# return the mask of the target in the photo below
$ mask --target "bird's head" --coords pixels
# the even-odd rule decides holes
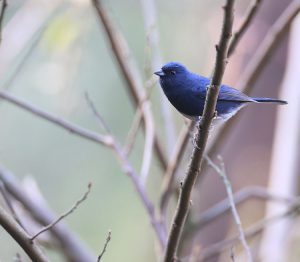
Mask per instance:
[[[160,77],[160,79],[172,79],[180,77],[182,75],[183,75],[188,72],[185,66],[177,62],[170,62],[166,64],[158,71],[153,73]]]

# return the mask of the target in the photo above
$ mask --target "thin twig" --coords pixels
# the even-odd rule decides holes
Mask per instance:
[[[207,141],[210,127],[214,114],[221,82],[227,62],[227,55],[230,37],[231,37],[233,21],[233,12],[234,0],[227,0],[224,9],[224,17],[220,39],[219,43],[216,47],[216,55],[215,66],[212,78],[206,99],[203,116],[197,127],[198,127],[195,140],[196,144],[193,150],[189,165],[181,190],[177,206],[173,220],[166,250],[164,258],[165,262],[175,261],[181,235],[189,209],[192,190],[201,167],[204,151]]]
[[[239,237],[242,244],[245,250],[248,262],[252,262],[253,260],[249,245],[246,240],[244,232],[240,218],[236,208],[233,196],[232,189],[230,182],[227,177],[223,161],[221,161],[221,167],[219,167],[213,162],[212,162],[210,158],[206,157],[206,160],[211,167],[217,172],[222,179],[224,183],[228,197],[232,213],[239,232]]]
[[[4,184],[6,189],[10,194],[13,197],[20,202],[36,221],[43,225],[49,224],[57,218],[57,215],[52,212],[49,208],[38,201],[36,201],[25,191],[16,178],[14,174],[0,165],[0,179]],[[58,241],[59,243],[59,247],[62,251],[68,261],[81,262],[83,261],[88,262],[92,262],[96,261],[96,257],[93,256],[87,248],[67,227],[64,223],[64,220],[60,223],[50,229],[51,232]],[[28,243],[29,241],[29,237],[28,235]]]
[[[47,262],[49,261],[45,256],[37,245],[32,241],[30,241],[30,237],[16,221],[11,217],[9,215],[1,206],[0,208],[0,224],[14,239],[26,253],[31,259],[32,261],[39,262]]]
[[[112,145],[111,137],[102,135],[84,128],[71,122],[60,117],[58,117],[39,108],[3,90],[0,90],[0,98],[1,98],[27,111],[54,124],[64,129],[69,131],[70,133],[75,134],[84,138],[109,147]]]
[[[230,56],[234,51],[238,43],[253,19],[258,9],[262,2],[262,0],[252,0],[252,1],[248,9],[243,21],[240,26],[238,30],[233,34],[232,38],[228,51],[228,56]]]
[[[0,45],[2,41],[2,33],[3,23],[5,11],[7,6],[7,2],[6,0],[2,0],[2,2],[0,14]]]
[[[100,254],[97,259],[97,262],[100,262],[102,258],[102,257],[106,251],[106,249],[110,240],[111,240],[111,230],[109,230],[108,235],[105,242],[104,246],[101,253]]]
[[[70,215],[72,213],[77,209],[80,204],[86,200],[91,190],[92,184],[90,183],[88,184],[88,188],[87,190],[82,197],[78,200],[76,202],[69,210],[62,214],[54,221],[40,230],[40,231],[33,235],[30,239],[32,241],[41,234],[49,230],[53,227],[63,219]]]
[[[137,106],[142,103],[145,96],[145,92],[143,88],[141,78],[138,72],[137,68],[134,64],[129,58],[131,58],[128,45],[126,41],[121,32],[116,29],[108,14],[103,5],[102,1],[95,0],[91,0],[96,12],[98,18],[104,28],[111,46],[114,55],[118,63],[121,73],[125,80],[129,91],[135,105]],[[157,137],[155,133],[153,134],[151,133],[154,132],[153,125],[153,117],[150,108],[149,102],[144,103],[142,108],[143,116],[143,121],[145,129],[146,137],[148,139],[146,148],[150,144],[153,135],[155,150],[158,158],[163,169],[166,169],[167,161]]]

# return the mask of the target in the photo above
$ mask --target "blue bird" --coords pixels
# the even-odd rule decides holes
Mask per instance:
[[[162,67],[161,70],[153,73],[160,77],[160,84],[167,98],[176,109],[185,116],[193,120],[197,120],[202,116],[205,102],[207,89],[210,83],[210,79],[191,72],[182,64],[175,62],[169,62]],[[216,118],[219,119],[227,120],[235,114],[238,110],[251,103],[270,103],[287,104],[286,101],[270,98],[262,98],[250,97],[236,89],[225,85],[221,85],[216,107]]]

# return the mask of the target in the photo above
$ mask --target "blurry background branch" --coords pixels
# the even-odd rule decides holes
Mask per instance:
[[[163,168],[166,169],[167,164],[167,160],[162,149],[157,137],[154,132],[153,127],[153,118],[149,103],[143,101],[146,96],[142,85],[142,81],[134,62],[128,46],[125,39],[122,35],[121,32],[116,29],[111,20],[103,5],[102,0],[92,0],[93,5],[96,11],[97,16],[104,28],[108,38],[111,45],[112,51],[118,63],[121,72],[126,82],[128,89],[133,101],[136,106],[141,105],[143,116],[143,121],[145,128],[145,133],[146,138],[154,136],[155,149],[159,160]]]
[[[3,228],[8,232],[23,249],[32,260],[32,261],[41,262],[45,262],[49,261],[44,255],[41,250],[35,243],[36,242],[31,241],[30,237],[18,223],[1,207],[0,208],[0,223]]]

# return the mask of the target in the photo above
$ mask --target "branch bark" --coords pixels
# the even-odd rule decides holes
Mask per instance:
[[[202,120],[197,124],[198,130],[196,134],[196,146],[194,147],[189,165],[181,190],[171,229],[165,254],[164,259],[165,262],[170,262],[175,260],[178,247],[182,232],[188,212],[189,208],[192,190],[200,170],[209,132],[209,128],[215,113],[215,109],[221,82],[227,62],[227,57],[229,42],[232,32],[233,18],[234,0],[227,0],[224,9],[225,13],[223,22],[221,35],[219,43],[216,47],[216,60],[213,75],[207,94]]]

